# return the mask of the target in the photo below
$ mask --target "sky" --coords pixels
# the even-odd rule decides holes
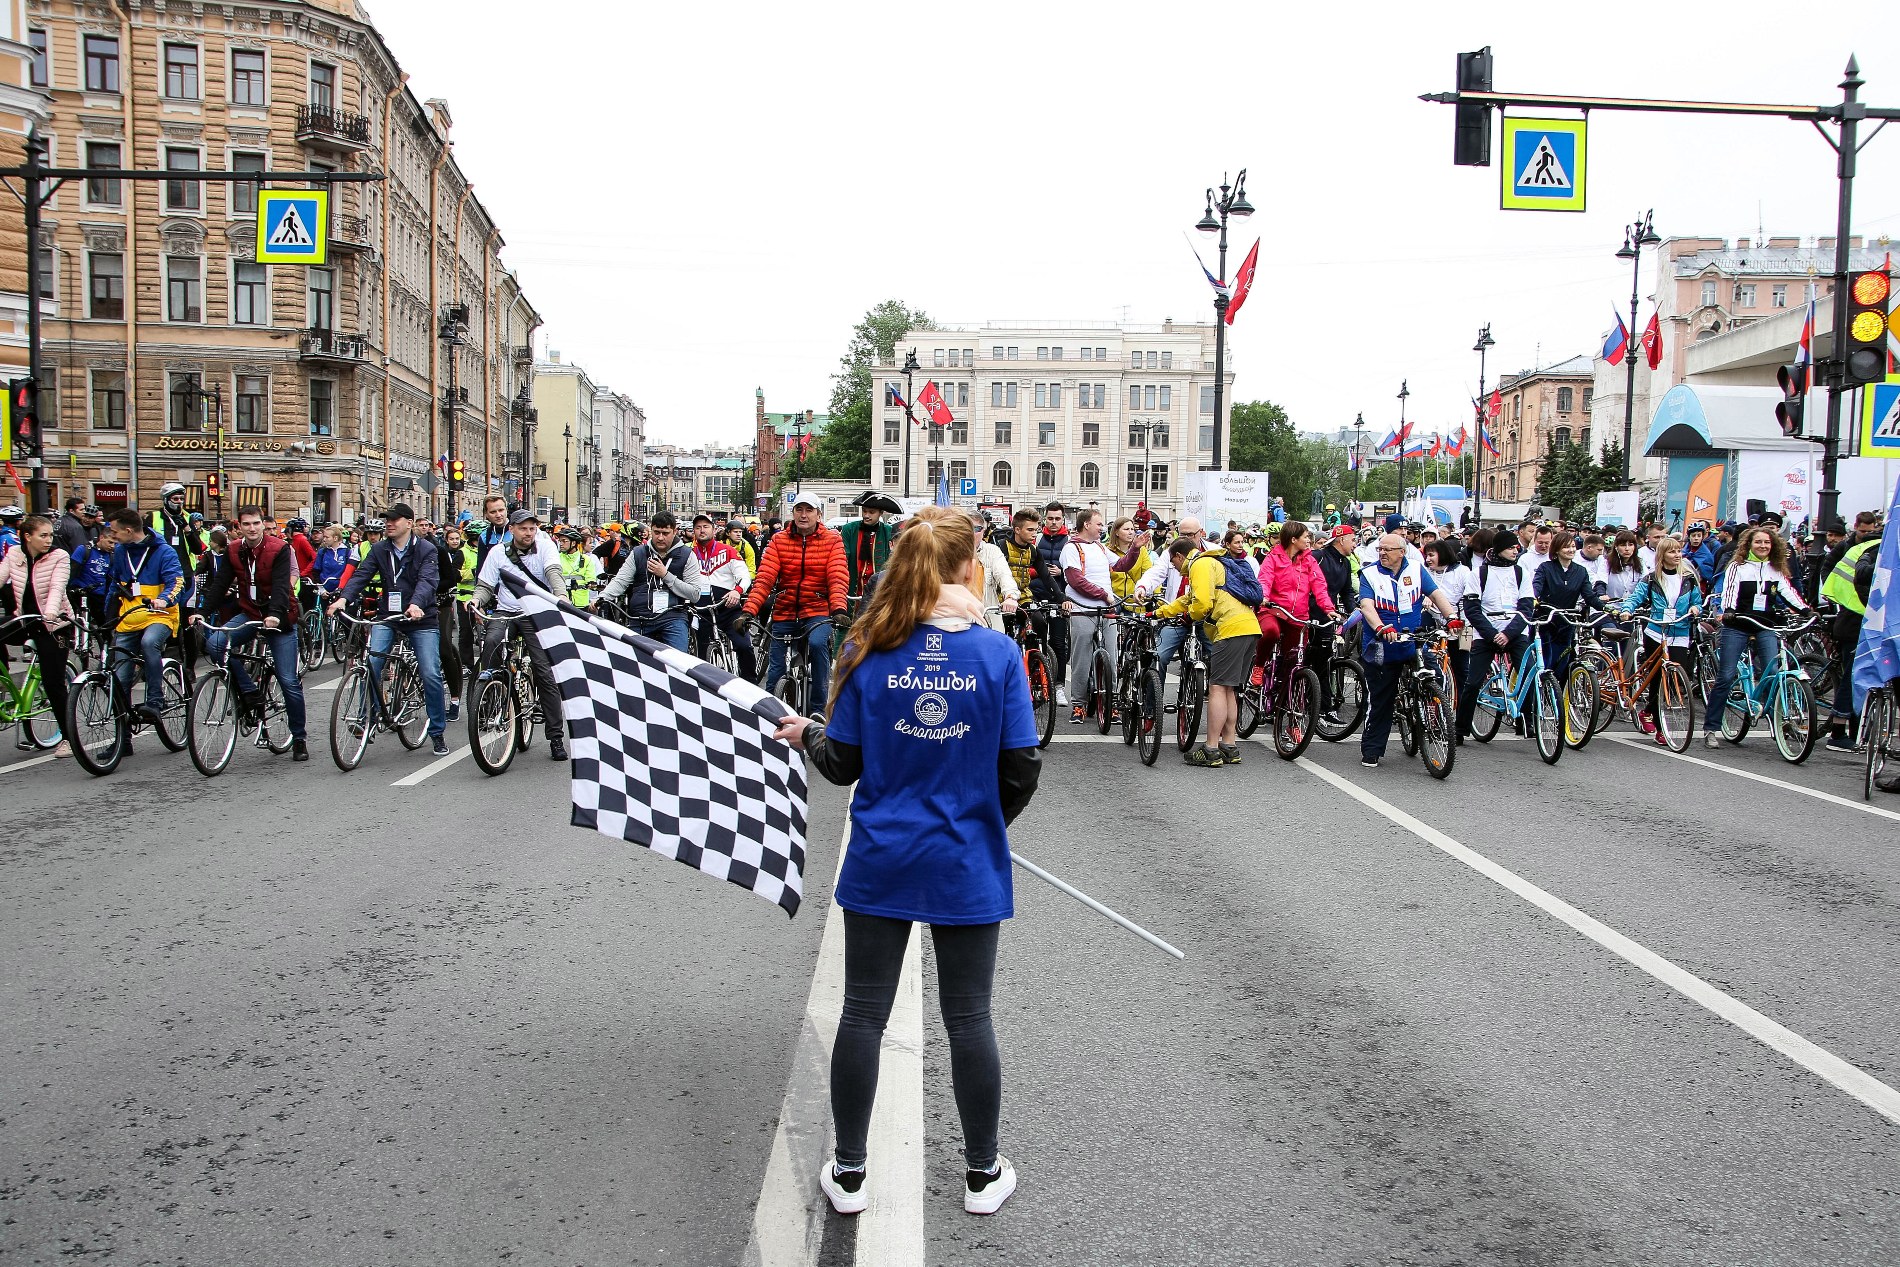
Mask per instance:
[[[1256,215],[1235,223],[1229,270],[1262,238],[1257,290],[1229,333],[1236,400],[1276,400],[1306,432],[1394,422],[1403,380],[1409,418],[1454,431],[1477,384],[1476,332],[1492,324],[1488,378],[1594,351],[1630,293],[1630,264],[1614,259],[1625,225],[1651,207],[1663,236],[1831,236],[1836,217],[1835,155],[1807,122],[1598,112],[1590,124],[1587,211],[1578,215],[1500,211],[1499,169],[1452,166],[1453,109],[1416,98],[1453,87],[1456,53],[1491,45],[1499,91],[1817,104],[1835,102],[1848,54],[1859,55],[1865,102],[1900,107],[1900,43],[1883,27],[1836,39],[1777,3],[1642,5],[1626,23],[1585,7],[1366,3],[1312,6],[1017,3],[1011,6],[703,4],[370,0],[370,13],[421,98],[450,102],[457,159],[503,232],[503,256],[546,321],[540,343],[641,404],[651,444],[749,441],[757,388],[771,410],[824,409],[853,325],[877,302],[894,297],[940,322],[1211,320],[1211,294],[1183,239],[1202,213],[1205,188],[1244,166]],[[1864,148],[1855,193],[1854,232],[1900,237],[1900,126]],[[1212,235],[1191,234],[1212,264]]]

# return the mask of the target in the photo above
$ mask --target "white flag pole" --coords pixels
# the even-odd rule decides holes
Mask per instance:
[[[1164,940],[1136,924],[1050,873],[1012,851],[1011,856],[1013,862],[1044,881],[1178,959],[1185,959],[1184,953]]]

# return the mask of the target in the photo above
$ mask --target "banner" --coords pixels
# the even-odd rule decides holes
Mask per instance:
[[[1596,497],[1596,523],[1601,529],[1620,528],[1635,528],[1638,518],[1638,494],[1636,490],[1602,491]]]
[[[1198,518],[1212,537],[1222,530],[1230,519],[1242,525],[1271,523],[1272,502],[1269,490],[1269,474],[1265,472],[1199,471],[1189,473],[1183,478],[1182,515]]]

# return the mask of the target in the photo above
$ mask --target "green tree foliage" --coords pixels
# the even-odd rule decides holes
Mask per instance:
[[[1586,446],[1573,445],[1547,453],[1536,497],[1540,504],[1556,508],[1564,520],[1571,523],[1589,523],[1595,520],[1597,493],[1617,488],[1621,481],[1621,447],[1614,443],[1605,443],[1600,459],[1593,460]]]
[[[831,421],[802,464],[802,477],[869,480],[874,417],[872,393],[876,368],[893,358],[897,342],[909,330],[932,330],[936,326],[922,311],[912,310],[899,300],[889,299],[870,309],[855,328],[836,375],[828,409]]]

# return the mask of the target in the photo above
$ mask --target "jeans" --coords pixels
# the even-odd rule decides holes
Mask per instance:
[[[1464,735],[1471,733],[1480,692],[1489,674],[1494,656],[1502,653],[1513,667],[1519,662],[1529,644],[1529,632],[1520,627],[1510,632],[1507,647],[1500,650],[1492,640],[1484,638],[1481,631],[1470,652],[1463,686],[1458,702],[1458,733]],[[1369,663],[1366,667],[1369,681],[1372,667]]]
[[[48,630],[41,621],[27,621],[12,628],[11,632],[0,636],[0,667],[11,673],[11,665],[4,649],[7,645],[32,643],[40,666],[41,688],[52,710],[55,724],[63,729],[66,725],[69,680],[66,650],[55,633]],[[23,732],[18,742],[24,746],[27,742]]]
[[[1719,733],[1722,714],[1738,676],[1738,664],[1743,651],[1752,642],[1754,649],[1754,676],[1757,685],[1776,665],[1778,638],[1768,629],[1748,629],[1725,623],[1721,629],[1719,643],[1719,660],[1717,678],[1706,705],[1704,724],[1707,733]]]
[[[827,701],[828,674],[831,655],[831,640],[829,634],[829,618],[820,616],[793,620],[773,620],[769,626],[774,636],[770,649],[767,677],[764,687],[770,694],[784,675],[788,642],[780,641],[796,633],[805,635],[809,648],[810,680],[810,708],[823,710]]]
[[[1832,634],[1841,664],[1840,671],[1831,704],[1833,716],[1847,719],[1848,734],[1851,739],[1857,735],[1859,717],[1854,707],[1854,693],[1852,681],[1852,667],[1864,619],[1863,615],[1849,612],[1843,609],[1835,616]]]
[[[1166,699],[1166,678],[1171,662],[1182,657],[1189,630],[1185,625],[1172,622],[1162,625],[1157,638],[1156,668],[1161,680],[1161,696]]]
[[[689,621],[682,617],[639,618],[629,617],[627,627],[634,632],[683,652],[689,652]]]
[[[271,656],[275,675],[284,696],[287,717],[293,739],[306,739],[306,718],[304,694],[299,675],[298,641],[294,624],[275,631],[253,630],[234,636],[243,641],[260,634],[266,639]],[[223,662],[227,645],[232,642],[234,635],[224,631],[252,619],[240,612],[218,628],[207,628],[203,637],[207,658]],[[248,698],[258,690],[242,660],[233,658],[230,662],[232,678],[240,695]]]
[[[1118,659],[1118,625],[1112,615],[1098,616],[1077,611],[1069,615],[1070,649],[1068,660],[1070,678],[1069,693],[1072,704],[1081,705],[1086,701],[1089,675],[1093,664],[1092,642],[1097,625],[1102,624],[1102,642],[1112,666]]]
[[[523,639],[531,666],[543,719],[544,729],[550,741],[561,739],[564,734],[560,691],[546,651],[531,630],[523,630]],[[480,672],[486,674],[496,666],[515,622],[496,619],[486,623],[480,661]]]
[[[726,634],[734,649],[738,663],[740,676],[751,682],[757,675],[754,650],[749,636],[740,620],[744,610],[736,604],[729,607],[724,605],[724,598],[731,591],[715,589],[712,596],[718,605],[712,614],[718,628]],[[711,625],[704,612],[694,618],[692,653],[704,660],[712,635]]]
[[[464,667],[467,662],[461,654],[457,634],[459,604],[452,601],[438,607],[438,629],[445,686],[449,696],[459,699],[463,695],[465,683]]]
[[[838,1164],[855,1167],[866,1162],[868,1130],[877,1086],[882,1036],[895,999],[903,958],[911,934],[912,922],[862,914],[844,911],[845,953],[844,1001],[831,1061],[831,1096]],[[938,970],[939,1002],[948,1039],[953,1092],[963,1130],[966,1167],[988,1170],[997,1157],[1001,1091],[1000,1056],[992,1022],[991,999],[1000,924],[931,927]]]
[[[404,629],[404,636],[415,655],[423,682],[429,737],[440,737],[446,729],[445,690],[440,658],[439,629],[430,625]],[[393,644],[397,631],[393,625],[379,623],[371,629],[369,645],[369,668],[379,679],[383,673],[386,653]]]
[[[1400,660],[1388,660],[1380,664],[1367,663],[1364,668],[1367,683],[1368,709],[1360,744],[1363,761],[1379,761],[1386,749],[1393,723],[1399,678],[1414,667],[1414,657]]]
[[[115,675],[126,695],[130,696],[135,670],[134,654],[143,658],[146,690],[145,703],[154,711],[162,711],[164,704],[163,667],[162,663],[165,646],[172,636],[171,631],[162,623],[154,622],[137,631],[121,631],[113,634],[113,644],[122,654],[116,658]]]

